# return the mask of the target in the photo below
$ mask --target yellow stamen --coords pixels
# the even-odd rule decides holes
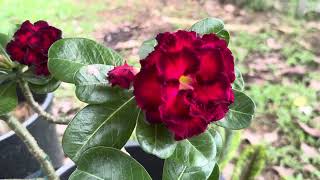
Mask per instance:
[[[192,79],[191,77],[182,75],[179,79],[180,84],[179,88],[180,90],[184,90],[193,89],[192,84]]]

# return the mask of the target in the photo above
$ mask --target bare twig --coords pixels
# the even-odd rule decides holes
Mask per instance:
[[[35,112],[39,114],[39,115],[43,117],[47,120],[52,123],[59,124],[68,124],[70,120],[71,119],[65,118],[56,118],[52,115],[48,113],[44,110],[41,107],[34,99],[31,91],[27,82],[21,78],[21,79],[18,80],[19,85],[25,97],[27,102]]]
[[[46,174],[49,180],[59,180],[59,177],[55,174],[55,170],[52,164],[49,159],[48,155],[41,149],[34,138],[24,126],[15,118],[11,117],[12,118],[6,118],[5,120],[8,125],[25,144],[27,147],[29,151],[37,160],[40,164],[43,170]]]

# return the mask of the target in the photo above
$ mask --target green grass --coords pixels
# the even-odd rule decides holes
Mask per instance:
[[[84,1],[68,0],[55,0],[51,1],[45,0],[0,0],[0,20],[1,24],[0,28],[0,32],[5,33],[10,33],[11,29],[17,24],[21,24],[23,21],[28,20],[34,22],[38,20],[46,20],[52,25],[62,30],[65,37],[77,36],[88,37],[92,37],[91,33],[92,33],[96,25],[99,21],[99,18],[96,13],[105,8],[107,6],[102,1],[98,1],[89,5],[84,3]]]

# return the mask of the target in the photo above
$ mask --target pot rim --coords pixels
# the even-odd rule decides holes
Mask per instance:
[[[41,108],[45,109],[46,110],[49,106],[53,99],[53,93],[48,93],[45,98],[44,102],[41,104]],[[38,119],[39,115],[36,113],[34,113],[34,114],[25,121],[24,120],[23,126],[27,127]],[[10,130],[10,131],[0,136],[0,141],[2,141],[9,138],[14,135],[15,135],[14,131]]]

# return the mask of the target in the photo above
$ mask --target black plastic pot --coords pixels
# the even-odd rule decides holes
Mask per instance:
[[[162,180],[162,175],[164,163],[164,160],[159,158],[158,157],[151,154],[149,154],[142,150],[137,142],[133,142],[129,141],[126,145],[125,148],[128,153],[144,167],[152,178],[152,180]]]
[[[162,171],[164,163],[164,160],[161,159],[153,155],[147,153],[142,150],[138,144],[139,143],[129,141],[125,146],[126,151],[135,159],[141,164],[145,167],[144,168],[148,171],[153,180],[161,180],[162,178]],[[71,161],[66,164],[57,170],[56,172],[59,176],[61,180],[68,180],[69,176],[75,171],[76,167],[76,165]]]
[[[40,170],[40,166],[36,160],[29,152],[25,145],[13,131],[11,131],[1,136],[0,137],[0,179],[5,178],[23,178]],[[55,168],[58,168],[62,166],[64,156],[57,136],[55,124],[48,123],[46,120],[44,120],[36,114],[33,115],[23,123],[34,137],[38,143],[41,148],[47,153]],[[47,95],[35,95],[35,100],[41,104],[42,108],[50,113],[53,97],[52,93]],[[25,100],[21,97],[19,97],[19,102],[23,102]]]

